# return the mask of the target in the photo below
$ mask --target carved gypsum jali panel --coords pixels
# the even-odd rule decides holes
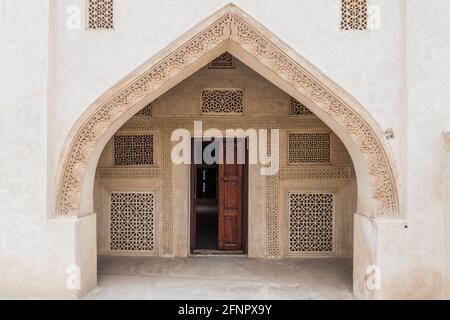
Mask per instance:
[[[87,18],[88,29],[114,29],[114,0],[87,0],[88,3]]]
[[[305,164],[330,163],[331,159],[331,144],[330,133],[318,133],[288,133],[288,162],[290,165]]]
[[[201,114],[244,114],[244,93],[242,89],[203,89],[201,96]]]
[[[186,39],[184,43],[136,77],[134,82],[124,85],[100,105],[92,109],[91,115],[79,127],[74,128],[75,136],[69,140],[70,144],[62,160],[62,171],[58,189],[57,214],[66,215],[79,215],[82,183],[87,165],[93,150],[103,136],[105,129],[109,127],[138,101],[152,93],[177,75],[182,70],[198,60],[218,45],[229,39],[233,40],[242,49],[294,88],[330,116],[349,136],[359,147],[366,160],[371,181],[372,195],[375,202],[375,214],[379,216],[399,215],[398,197],[393,170],[382,144],[368,122],[349,105],[333,93],[301,65],[298,58],[293,58],[270,40],[259,29],[258,24],[238,9],[230,6],[224,9],[222,15],[196,35]]]
[[[368,30],[368,0],[342,0],[341,7],[341,30]]]
[[[151,103],[147,105],[137,113],[136,112],[135,116],[140,117],[142,116],[147,117],[151,117],[152,115],[152,107]]]
[[[290,115],[303,116],[309,116],[314,114],[305,106],[300,102],[294,98],[291,97],[290,100]]]
[[[158,179],[160,175],[160,168],[98,168],[97,173],[97,177],[100,179]]]
[[[233,69],[234,67],[234,59],[232,55],[230,53],[226,52],[212,61],[209,65],[209,69]]]
[[[152,252],[156,250],[155,239],[155,234],[156,198],[155,193],[139,192],[112,192],[110,202],[110,251],[133,252]]]
[[[114,164],[119,166],[142,165],[154,165],[154,135],[115,135],[114,138]]]
[[[324,179],[345,179],[354,178],[351,168],[345,167],[321,167],[295,168],[280,168],[278,175],[274,176],[266,176],[265,181],[265,205],[266,227],[266,254],[268,258],[276,258],[280,257],[280,250],[278,230],[279,226],[279,191],[280,181],[307,179],[315,180]]]
[[[333,254],[335,251],[335,230],[334,195],[329,193],[314,193],[288,192],[289,234],[289,254],[305,254]]]

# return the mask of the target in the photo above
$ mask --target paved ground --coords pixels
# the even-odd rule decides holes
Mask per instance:
[[[271,261],[241,257],[220,257],[209,256],[205,257],[176,258],[171,259],[140,257],[100,257],[98,263],[99,276],[98,281],[98,288],[88,295],[85,299],[238,299],[353,299],[352,290],[352,268],[351,261],[346,259],[294,259],[275,261]]]

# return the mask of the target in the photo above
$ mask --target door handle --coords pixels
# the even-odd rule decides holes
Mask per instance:
[[[228,180],[228,178],[224,178],[224,182],[227,182]]]

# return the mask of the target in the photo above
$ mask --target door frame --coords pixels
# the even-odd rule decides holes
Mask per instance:
[[[195,140],[202,139],[198,137],[191,137],[191,159],[189,179],[190,191],[190,202],[189,209],[190,207],[189,231],[189,255],[195,255],[194,251],[196,250],[196,165],[194,159],[194,146]],[[245,139],[245,159],[246,159],[243,170],[243,185],[242,198],[243,204],[242,239],[242,255],[248,255],[248,226],[249,180],[249,144],[248,137],[243,138],[235,138],[237,139]],[[222,255],[227,255],[227,251],[217,251],[217,255],[224,254]]]

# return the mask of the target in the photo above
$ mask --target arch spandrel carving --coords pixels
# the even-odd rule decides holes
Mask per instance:
[[[398,196],[394,173],[387,154],[370,123],[369,116],[363,114],[341,99],[316,78],[303,66],[264,35],[257,23],[248,23],[249,18],[239,9],[233,6],[228,6],[215,15],[217,19],[192,37],[183,42],[179,40],[180,45],[151,66],[146,66],[147,70],[104,99],[95,108],[91,108],[91,114],[73,130],[74,134],[68,143],[69,151],[63,160],[61,179],[59,183],[57,202],[57,215],[79,215],[83,179],[88,161],[94,149],[107,130],[125,113],[181,72],[225,42],[230,40],[287,83],[333,119],[346,133],[359,148],[367,161],[366,165],[371,182],[372,197],[375,204],[375,214],[379,216],[395,216],[399,214]]]

